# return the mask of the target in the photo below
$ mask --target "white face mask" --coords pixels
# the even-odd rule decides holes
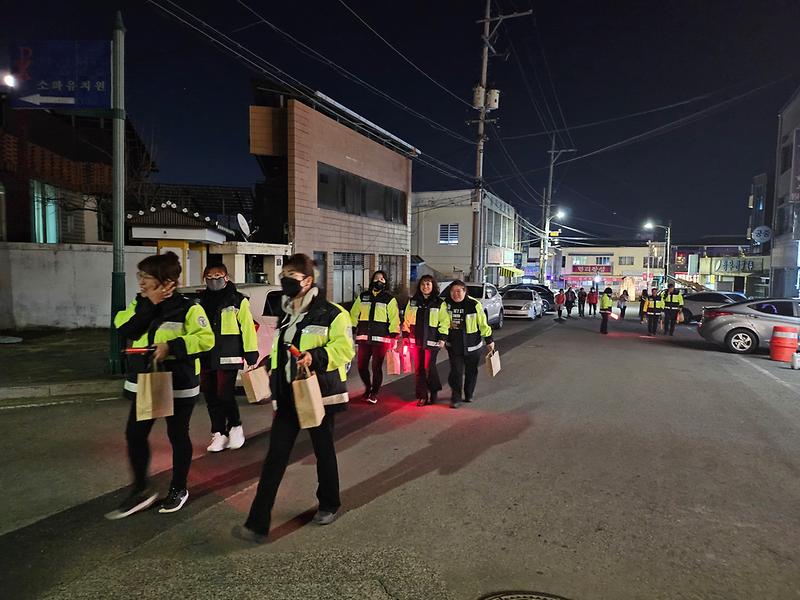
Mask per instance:
[[[225,287],[227,283],[224,277],[220,278],[206,278],[207,289],[211,291],[217,291],[221,290]]]

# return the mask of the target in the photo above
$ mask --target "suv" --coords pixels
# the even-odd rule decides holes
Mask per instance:
[[[500,329],[503,327],[503,305],[502,298],[496,286],[488,282],[482,283],[478,283],[466,282],[467,290],[468,295],[480,301],[486,315],[488,322],[493,328]],[[441,282],[442,290],[440,296],[443,298],[449,298],[449,288],[452,282]]]

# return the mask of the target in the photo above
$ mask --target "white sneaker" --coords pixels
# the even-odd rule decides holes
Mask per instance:
[[[207,447],[207,451],[212,452],[220,452],[224,450],[228,447],[228,437],[219,433],[220,432],[214,432],[211,439],[211,444]]]
[[[228,449],[238,449],[243,446],[245,441],[245,437],[242,426],[235,426],[230,429],[229,434]]]

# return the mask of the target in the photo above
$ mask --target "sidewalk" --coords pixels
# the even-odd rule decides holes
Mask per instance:
[[[19,398],[60,396],[89,393],[106,392],[113,394],[121,390],[122,377],[108,375],[109,332],[105,329],[88,329],[66,330],[49,329],[45,330],[26,330],[22,332],[0,332],[0,336],[4,335],[20,337],[22,342],[11,344],[0,344],[0,362],[3,366],[0,376],[0,401]]]

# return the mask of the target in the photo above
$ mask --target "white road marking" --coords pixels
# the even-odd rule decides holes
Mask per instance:
[[[748,364],[755,369],[765,375],[769,377],[791,391],[796,394],[800,392],[800,388],[793,386],[780,378],[773,373],[742,356],[738,357],[743,361]]]
[[[82,403],[91,402],[102,402],[120,399],[119,395],[114,397],[100,398],[99,399],[87,400],[80,399],[40,403],[34,403],[6,406],[0,406],[0,411],[5,410],[9,410],[31,408],[44,407]]]

